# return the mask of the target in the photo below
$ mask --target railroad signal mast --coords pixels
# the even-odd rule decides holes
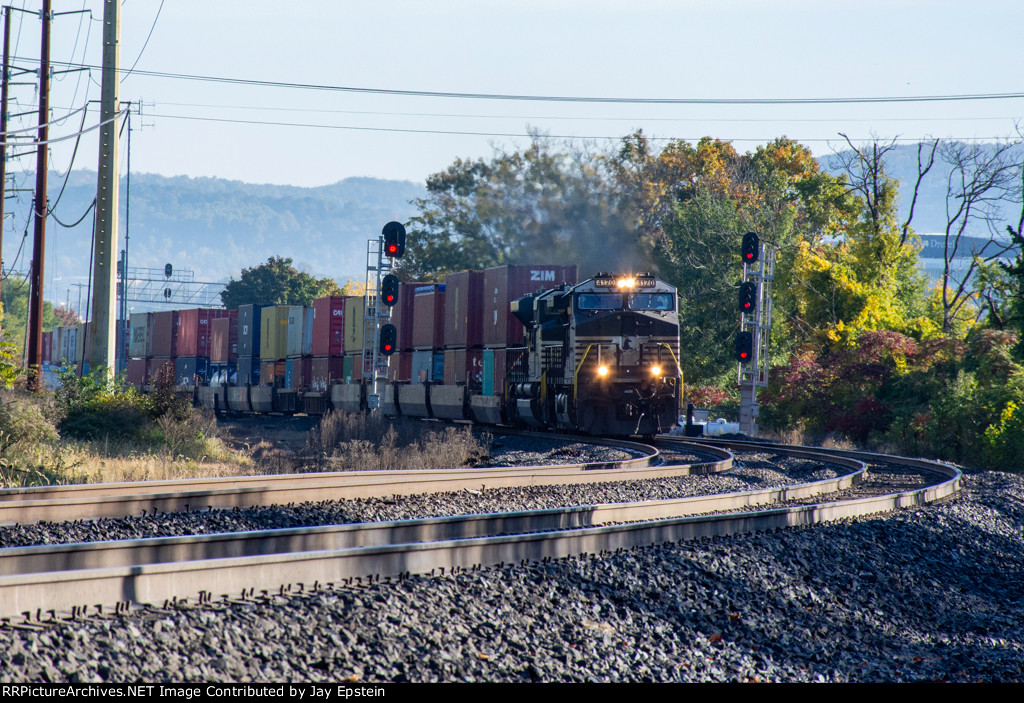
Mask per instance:
[[[740,431],[752,437],[757,435],[757,419],[759,408],[756,398],[757,388],[768,386],[768,347],[771,324],[771,284],[773,279],[775,250],[764,246],[755,232],[748,232],[743,237],[741,251],[743,266],[743,276],[739,291],[740,330],[735,339],[735,357],[738,364],[738,383],[740,391]]]
[[[365,296],[364,301],[364,332],[361,377],[372,382],[372,390],[367,399],[369,408],[376,409],[379,405],[379,384],[388,379],[390,357],[397,349],[397,331],[394,325],[390,324],[391,310],[398,298],[398,278],[391,272],[394,260],[401,257],[405,250],[406,230],[401,223],[393,221],[385,225],[379,238],[368,240]]]

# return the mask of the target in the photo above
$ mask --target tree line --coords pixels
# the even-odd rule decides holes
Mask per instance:
[[[408,224],[407,252],[397,271],[404,280],[440,280],[451,271],[539,261],[578,263],[582,277],[601,271],[654,271],[678,288],[683,370],[692,399],[737,402],[732,341],[740,326],[736,303],[741,268],[740,235],[753,230],[777,252],[771,344],[772,384],[763,397],[762,424],[779,429],[799,426],[814,435],[838,434],[864,443],[1007,467],[1024,457],[1024,347],[1024,262],[1021,258],[1024,180],[1018,139],[992,145],[936,140],[918,145],[916,176],[902,191],[907,202],[900,215],[900,184],[887,173],[887,158],[894,154],[896,140],[859,145],[850,140],[831,160],[832,173],[823,170],[807,147],[784,137],[742,154],[729,142],[706,137],[695,143],[672,139],[659,148],[638,131],[607,151],[570,146],[535,135],[524,149],[496,151],[491,158],[459,159],[427,180],[427,195],[413,202],[418,212]],[[946,203],[942,273],[932,286],[919,268],[920,243],[913,225],[919,195],[939,177]],[[969,240],[982,237],[991,244],[958,269],[953,265]],[[942,441],[959,412],[977,411],[956,442]],[[1006,211],[1018,213],[1012,221],[1002,219]]]

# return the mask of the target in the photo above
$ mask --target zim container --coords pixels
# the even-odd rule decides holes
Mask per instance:
[[[552,288],[563,283],[573,284],[577,282],[577,265],[538,265],[509,265],[491,268],[484,271],[483,296],[483,342],[485,346],[497,348],[522,345],[526,328],[510,313],[510,303],[523,295]]]
[[[455,349],[464,349],[482,346],[483,342],[482,330],[483,316],[483,271],[470,270],[453,273],[446,277],[444,301],[444,347]]]

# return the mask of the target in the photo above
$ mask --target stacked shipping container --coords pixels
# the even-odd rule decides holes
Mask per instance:
[[[244,305],[237,310],[201,309],[132,314],[130,322],[129,382],[141,385],[151,381],[162,366],[171,366],[180,385],[195,383],[270,385],[298,390],[327,391],[332,383],[361,381],[365,298],[333,296],[316,299],[311,307]],[[522,345],[524,328],[509,312],[509,302],[523,295],[565,283],[576,283],[576,266],[537,265],[497,267],[483,271],[464,271],[450,274],[443,283],[402,283],[390,320],[398,330],[398,352],[390,358],[390,381],[466,384],[475,392],[491,395],[502,392],[506,357],[505,347]],[[49,343],[49,356],[81,357],[85,343],[84,327],[56,329]]]

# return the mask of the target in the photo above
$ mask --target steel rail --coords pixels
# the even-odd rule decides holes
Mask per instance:
[[[170,512],[215,508],[247,507],[329,500],[380,497],[451,491],[560,484],[564,485],[683,476],[691,473],[726,470],[732,466],[732,453],[719,448],[719,461],[675,465],[657,465],[658,450],[648,445],[619,442],[615,445],[646,449],[645,454],[625,461],[507,468],[391,471],[359,471],[225,478],[50,487],[9,490],[0,495],[0,525],[81,519],[113,518],[152,512]]]
[[[19,547],[0,549],[0,575],[34,572],[84,569],[277,553],[374,546],[547,531],[624,522],[637,522],[732,510],[828,494],[860,484],[868,467],[861,461],[839,458],[832,462],[848,468],[851,472],[832,478],[780,487],[670,499],[587,505],[564,508],[366,523],[108,541]]]
[[[810,525],[926,504],[958,491],[961,474],[957,468],[924,460],[884,457],[885,462],[919,467],[943,477],[939,483],[914,490],[862,498],[762,511],[707,515],[506,536],[471,537],[451,540],[318,550],[284,554],[217,558],[176,563],[145,564],[64,572],[47,572],[0,577],[0,600],[4,612],[38,617],[43,613],[70,610],[74,616],[86,612],[85,604],[104,606],[159,602],[185,597],[208,601],[215,595],[252,594],[257,586],[267,593],[276,586],[281,593],[313,587],[421,573],[532,561],[645,546],[658,543]],[[759,449],[787,453],[786,447],[758,445]],[[791,448],[805,454],[809,449]],[[816,457],[837,456],[821,453]]]

